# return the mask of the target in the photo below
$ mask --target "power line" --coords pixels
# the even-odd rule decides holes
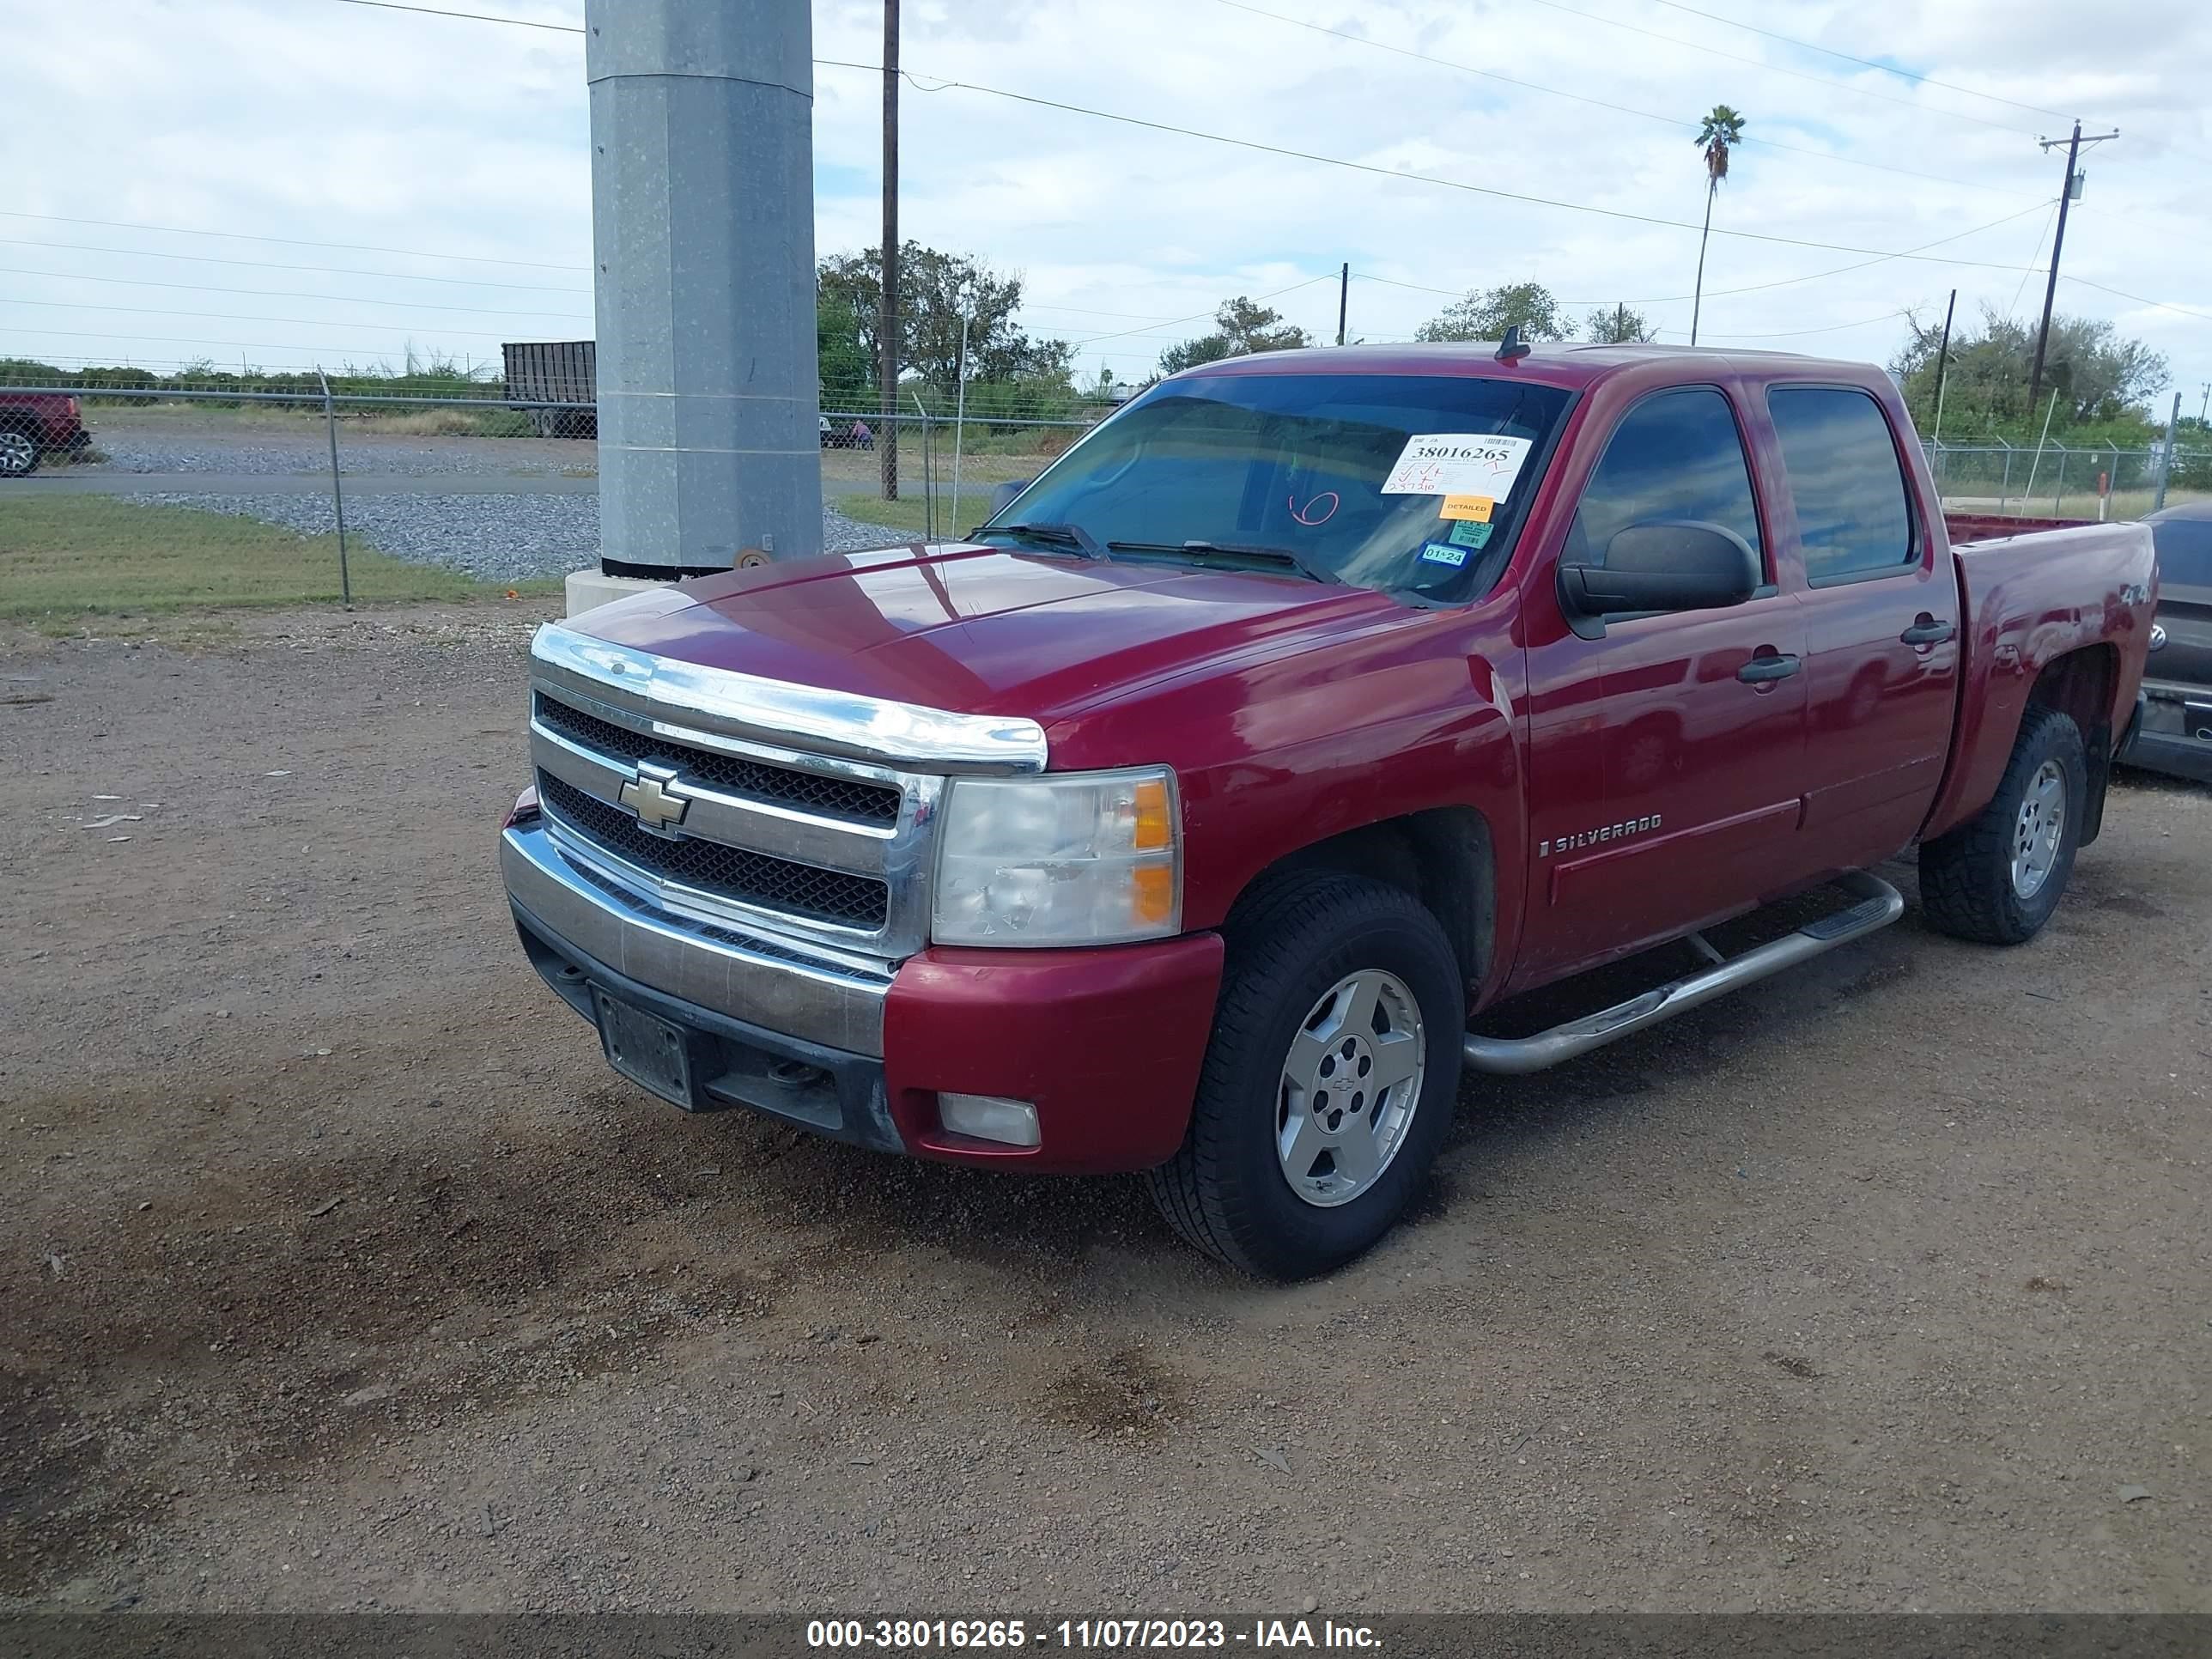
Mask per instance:
[[[1532,3],[1640,35],[1761,70],[1906,107],[1924,113],[1931,113],[2022,136],[2034,137],[2027,130],[1954,111],[1943,109],[1804,71],[1796,70],[1629,23],[1564,3],[1562,0],[1531,0]]]
[[[1858,57],[1683,3],[1679,0],[1654,0],[1656,4],[1734,27],[1743,29],[1776,41],[1831,57],[1919,83],[1983,99],[2026,112],[2052,116],[2056,118],[2071,119],[2071,114],[1962,87],[1878,61]]]
[[[1224,6],[1364,47],[1479,77],[1695,132],[1698,123],[1556,88],[1364,37],[1346,31],[1277,13],[1239,0],[1216,0]],[[1824,161],[1988,192],[1991,186],[1747,136],[1741,143]]]
[[[5,267],[0,267],[0,274],[47,277],[67,282],[91,282],[116,285],[143,286],[197,293],[212,293],[256,297],[282,297],[371,304],[481,316],[553,318],[573,322],[591,320],[576,313],[528,310],[509,310],[445,305],[419,301],[390,300],[374,296],[283,290],[246,289],[217,286],[105,276]]]
[[[342,3],[469,21],[504,24],[581,35],[586,31],[580,26],[546,22],[509,16],[459,11],[414,4],[399,3],[399,0],[337,0]]]
[[[957,80],[942,80],[934,87],[924,87],[913,71],[903,77],[919,90],[933,93],[957,89],[1269,155],[1331,167],[1402,183],[1431,185],[1491,198],[1584,213],[1609,219],[1688,231],[1699,231],[1699,224],[1406,172],[1244,138],[1237,137]],[[1753,241],[1896,258],[1923,258],[1908,252],[1888,251],[1716,227],[1710,233]],[[1931,258],[1924,262],[2012,270],[2019,268],[1994,262]],[[816,66],[881,73],[878,66],[847,61],[817,58]]]
[[[1152,120],[956,79],[918,76],[915,70],[901,70],[901,78],[921,92],[932,93],[956,89],[1276,155],[1397,179],[1433,185],[1468,192],[1667,228],[1690,230],[1702,229],[1699,225],[1431,177],[1403,173],[1371,165]],[[1820,248],[1826,251],[1874,254],[1885,258],[1916,258],[1910,254],[1717,228],[1711,232],[1739,239]],[[811,60],[814,67],[842,69],[881,76],[884,65],[817,58]],[[1806,76],[1750,59],[1735,60],[1869,96],[1885,96],[1817,76]],[[431,8],[405,7],[400,9],[494,22],[525,23],[526,20],[441,11]],[[1555,0],[1534,0],[1538,3],[1604,23],[1615,21],[1578,11]],[[1936,259],[1929,262],[2010,269],[1984,262]],[[394,0],[339,0],[343,3],[388,5]],[[1614,25],[1662,40],[1673,39],[1625,24]],[[1926,108],[1904,100],[1887,99],[1915,109]],[[1695,47],[1723,57],[1735,56],[1711,48]],[[923,85],[924,78],[939,82],[935,87]],[[532,27],[550,27],[565,26],[529,24]],[[1977,120],[1980,118],[1957,116],[1960,119]]]
[[[2035,211],[2044,204],[2039,204],[2000,219],[1923,244],[1898,254],[1886,255],[1823,271],[1725,289],[1706,291],[1706,297],[1717,297],[1762,291],[1811,282],[1858,270],[1975,235],[2012,222]],[[1629,304],[1654,305],[1688,301],[1694,296],[1680,295],[1668,296],[1648,296],[1601,300],[1562,300],[1559,303],[1568,306]],[[1354,278],[1459,299],[1466,297],[1466,290],[1432,288],[1355,271]],[[2033,267],[2027,267],[2026,274],[2033,274]]]
[[[2212,313],[2151,299],[2085,278],[2062,272],[2059,280],[2077,283],[2156,308],[2212,321]]]
[[[0,305],[86,310],[120,314],[186,317],[207,319],[295,325],[311,327],[352,327],[392,333],[404,331],[408,325],[403,322],[384,322],[369,319],[300,319],[228,313],[205,313],[185,310],[117,306],[84,301],[43,301],[11,297],[0,301]],[[477,330],[478,333],[489,337],[490,330]]]
[[[131,343],[193,344],[216,347],[229,350],[271,351],[294,351],[314,353],[334,353],[368,350],[365,346],[313,345],[208,340],[193,337],[149,337],[111,334],[104,331],[27,329],[9,329],[9,334],[49,337],[89,338]]]
[[[1263,302],[1333,279],[1326,275],[1313,277],[1255,297],[1255,303]],[[1069,343],[1079,349],[1104,341],[1145,334],[1144,330],[1127,330],[1091,336]],[[1209,319],[1216,315],[1219,308],[1218,304],[1215,307],[1184,317],[1157,319],[1170,325]],[[1173,337],[1161,334],[1153,337]]]
[[[1855,322],[1802,330],[1746,334],[1716,334],[1707,331],[1706,337],[1712,339],[1754,340],[1788,338],[1850,330],[1909,315],[1907,311],[1893,310],[1875,318]]]
[[[2059,201],[2055,198],[2051,204],[2050,214],[2039,231],[2036,243],[2032,250],[2030,264],[2023,269],[2014,295],[2007,308],[2008,316],[2016,309],[2027,282],[2039,267],[2040,251],[2045,237],[2048,235],[2057,214]]]
[[[71,217],[0,209],[0,217],[20,218],[43,222],[292,246],[386,253],[400,256],[465,263],[479,263],[564,271],[590,271],[591,265],[571,265],[373,246],[349,244],[152,224]]]
[[[0,246],[85,252],[240,267],[324,274],[362,276],[380,279],[501,289],[516,291],[591,295],[592,289],[497,282],[489,279],[453,277],[237,258],[13,238],[0,238]]]

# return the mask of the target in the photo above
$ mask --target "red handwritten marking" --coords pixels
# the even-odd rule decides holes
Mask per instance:
[[[1294,496],[1286,498],[1286,503],[1292,516],[1300,524],[1311,527],[1324,524],[1332,517],[1340,504],[1340,498],[1336,491],[1324,491],[1310,499],[1303,509],[1297,505]],[[1328,503],[1327,508],[1314,516],[1310,516],[1323,500]]]

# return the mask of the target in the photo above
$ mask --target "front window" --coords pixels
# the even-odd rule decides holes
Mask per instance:
[[[1163,384],[1129,405],[1053,466],[978,533],[981,538],[1127,559],[1279,569],[1432,601],[1462,599],[1495,580],[1536,486],[1549,440],[1570,402],[1564,390],[1510,380],[1473,377],[1218,373]]]

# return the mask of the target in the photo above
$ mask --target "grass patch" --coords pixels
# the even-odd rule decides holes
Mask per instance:
[[[843,515],[862,523],[878,525],[918,536],[927,533],[928,502],[921,492],[902,487],[901,498],[889,502],[874,495],[858,494],[839,496],[837,505]],[[988,519],[992,510],[993,490],[963,486],[957,512],[950,485],[939,485],[935,495],[936,523],[939,537],[954,538]]]
[[[500,409],[474,410],[441,406],[392,414],[377,414],[350,418],[340,412],[341,445],[348,433],[417,436],[464,436],[520,437],[532,435],[533,428],[528,413]]]
[[[335,536],[308,537],[232,514],[92,495],[18,495],[0,494],[0,617],[46,624],[94,615],[127,615],[200,608],[283,605],[337,601],[341,595]],[[505,585],[483,583],[453,572],[394,560],[349,537],[348,552],[353,595],[362,602],[457,600],[501,594]],[[518,591],[550,592],[558,584],[536,581]]]

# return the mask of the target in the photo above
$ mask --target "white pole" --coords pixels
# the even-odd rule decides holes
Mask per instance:
[[[952,533],[956,537],[961,534],[959,524],[963,511],[961,498],[962,463],[964,433],[965,360],[968,345],[969,319],[963,314],[959,356],[957,371],[956,423],[952,501]]]
[[[2040,458],[2046,442],[2051,418],[2059,394],[2055,387],[2051,401],[2046,410],[2046,416],[2035,454],[2032,463],[2031,472],[2027,489],[2022,498],[2024,505],[2033,499],[2036,475],[2039,469]]]

